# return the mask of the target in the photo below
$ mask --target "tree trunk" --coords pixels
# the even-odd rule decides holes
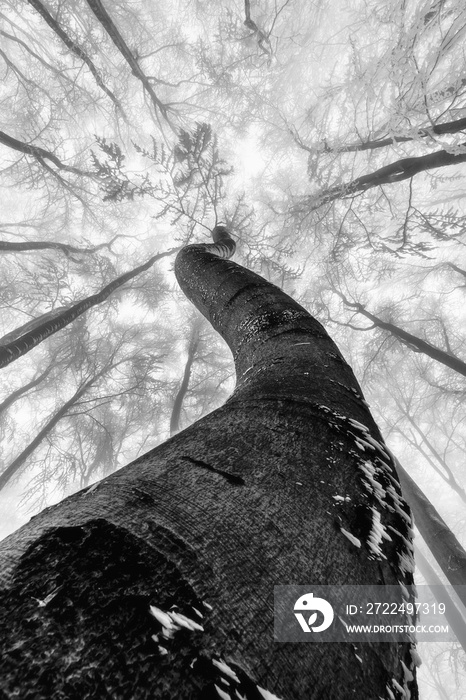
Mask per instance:
[[[404,493],[413,513],[415,524],[450,584],[458,587],[457,594],[466,606],[466,552],[450,529],[426,496],[397,460],[397,469]]]
[[[67,326],[88,310],[104,301],[118,288],[127,282],[148,269],[158,260],[175,252],[179,248],[175,248],[164,253],[160,253],[153,256],[145,263],[115,279],[97,293],[82,300],[57,315],[53,312],[46,313],[47,320],[43,321],[43,317],[36,319],[38,326],[34,321],[28,322],[28,326],[34,327],[16,339],[16,330],[4,337],[14,334],[15,340],[0,346],[0,368],[4,367],[33,349],[44,340]]]
[[[58,250],[64,253],[69,258],[73,253],[80,254],[91,254],[103,248],[111,249],[111,245],[118,236],[114,236],[109,243],[103,243],[96,246],[85,248],[57,242],[41,241],[29,241],[13,242],[0,240],[0,253],[12,253],[25,252],[50,249],[54,250]]]
[[[120,112],[126,121],[126,116],[121,104],[114,94],[105,84],[98,70],[92,60],[82,48],[72,39],[65,32],[57,21],[52,16],[44,5],[38,0],[27,0],[32,7],[40,14],[45,21],[71,52],[87,65],[97,84],[109,97]]]
[[[333,147],[325,144],[325,152],[337,153],[344,152],[353,152],[378,149],[399,143],[409,142],[419,138],[425,138],[434,135],[440,135],[457,133],[466,129],[466,118],[432,125],[427,127],[419,128],[413,136],[409,136],[395,135],[381,139],[368,140],[368,141]]]
[[[406,407],[402,406],[401,402],[394,398],[396,405],[400,409],[422,441],[422,443],[417,442],[413,437],[409,435],[397,425],[397,431],[406,441],[409,444],[419,451],[433,469],[464,502],[466,502],[466,493],[456,479],[453,473],[446,462],[435,449],[434,445],[430,442],[425,434],[419,427],[409,413]],[[422,446],[424,442],[430,453]],[[434,461],[433,456],[438,461]]]
[[[76,391],[71,398],[62,405],[47,421],[27,446],[9,465],[0,475],[0,490],[4,488],[6,485],[21,468],[28,458],[51,432],[62,418],[66,416],[70,408],[75,405],[95,381],[98,377],[94,377],[93,379],[87,382]]]
[[[354,309],[359,313],[370,319],[375,326],[387,331],[393,335],[405,345],[416,352],[420,352],[443,364],[466,377],[466,363],[457,357],[404,330],[392,323],[384,321],[373,314],[367,311],[363,305],[355,302],[351,302],[343,295],[339,292],[337,292],[347,306]]]
[[[150,698],[272,700],[342,700],[352,698],[418,698],[410,643],[359,644],[356,658],[353,644],[286,644],[273,642],[273,587],[277,584],[411,584],[413,567],[410,511],[401,497],[397,474],[351,370],[321,324],[277,287],[231,261],[218,259],[234,253],[234,243],[224,227],[215,227],[213,244],[187,246],[177,256],[175,271],[183,291],[226,340],[234,356],[238,386],[226,404],[111,476],[43,512],[5,541],[0,552],[2,586],[0,645],[6,698],[78,697],[146,700]],[[373,546],[375,513],[391,538],[382,540],[383,553]],[[339,493],[351,500],[334,500]]]
[[[432,169],[461,163],[466,161],[466,153],[451,153],[445,150],[441,150],[423,156],[406,158],[401,159],[347,183],[329,188],[313,195],[302,197],[292,208],[295,214],[308,214],[326,204],[338,199],[350,197],[380,185],[391,184],[414,177],[418,173]],[[465,143],[460,145],[464,147]]]
[[[194,359],[199,341],[199,333],[197,328],[193,328],[192,334],[188,349],[188,356],[186,362],[182,380],[176,395],[173,405],[170,421],[170,436],[172,436],[179,431],[180,427],[181,408],[188,389]]]
[[[28,143],[23,142],[9,135],[2,131],[0,131],[0,143],[12,149],[28,155],[32,155],[37,160],[42,163],[44,159],[49,160],[60,170],[83,176],[95,178],[95,174],[75,167],[68,166],[60,161],[58,157],[51,152],[38,146]]]
[[[86,0],[89,6],[103,27],[130,67],[134,76],[140,80],[150,98],[156,114],[160,111],[164,117],[169,123],[167,107],[159,100],[152,87],[151,81],[142,70],[136,58],[128,46],[103,4],[100,0]]]
[[[46,369],[29,382],[15,390],[4,399],[0,404],[0,414],[4,412],[25,394],[46,379],[46,378],[54,368],[54,364],[50,364]]]
[[[442,587],[445,585],[417,546],[415,547],[416,559],[416,565],[423,576],[427,584],[433,586],[432,591],[434,595],[439,603],[446,603],[445,616],[464,652],[466,652],[466,623],[460,611],[454,601],[444,589],[441,596],[437,597],[438,593],[434,586]],[[457,594],[459,589],[456,589]]]

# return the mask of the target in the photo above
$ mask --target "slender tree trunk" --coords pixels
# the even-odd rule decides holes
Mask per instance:
[[[397,470],[404,494],[412,510],[415,523],[425,541],[451,585],[458,586],[458,595],[466,606],[466,589],[460,588],[466,586],[466,552],[450,529],[426,496],[396,459]]]
[[[59,243],[56,241],[0,241],[0,253],[19,253],[28,252],[32,250],[59,250],[70,258],[72,253],[80,255],[88,255],[104,248],[111,250],[112,246],[116,239],[122,237],[119,233],[107,243],[99,243],[99,245],[92,246],[88,248],[83,248],[65,243]],[[13,224],[3,224],[3,226],[10,226]],[[8,230],[3,233],[10,233]]]
[[[457,272],[464,277],[466,277],[466,270],[463,269],[453,263],[449,262],[448,262],[444,264]]]
[[[411,584],[413,567],[409,509],[402,499],[394,467],[351,370],[321,325],[285,293],[259,276],[225,259],[234,252],[234,243],[223,226],[213,231],[215,244],[186,246],[177,257],[175,272],[184,292],[226,340],[236,361],[237,387],[226,404],[116,473],[43,512],[5,541],[0,552],[2,586],[0,646],[5,697],[64,697],[128,699],[171,698],[241,698],[259,700],[276,696],[282,700],[344,700],[348,698],[417,697],[411,646],[404,643],[360,644],[356,656],[352,644],[280,644],[273,641],[273,587],[277,584]],[[390,539],[382,539],[383,553],[373,546],[375,520],[379,517]],[[334,500],[339,493],[350,500]]]
[[[337,292],[347,306],[354,309],[359,313],[371,320],[375,327],[382,328],[390,333],[412,350],[423,353],[426,355],[459,373],[466,377],[466,363],[457,357],[443,350],[389,322],[386,322],[368,311],[362,304],[351,302],[339,292]]]
[[[44,315],[48,317],[44,322],[42,317],[36,319],[38,325],[32,322],[34,327],[12,341],[0,346],[0,368],[4,367],[33,349],[44,340],[70,324],[89,309],[103,302],[118,288],[138,275],[147,270],[158,260],[175,252],[179,248],[175,248],[163,253],[156,254],[145,263],[117,278],[107,285],[99,292],[84,299],[65,310],[57,316],[54,312]],[[12,331],[15,337],[17,332]]]
[[[23,241],[19,242],[3,241],[0,240],[0,253],[10,253],[25,252],[49,249],[62,251],[67,256],[73,254],[91,254],[103,248],[111,248],[111,245],[118,236],[114,236],[110,242],[86,248],[74,246],[58,242],[40,241]]]
[[[412,178],[417,174],[428,170],[462,163],[466,161],[466,153],[453,154],[445,150],[441,150],[423,156],[400,159],[371,173],[361,176],[350,182],[327,189],[312,195],[302,197],[293,207],[293,212],[297,214],[308,214],[326,204],[338,199],[349,197],[381,185],[390,184]]]
[[[460,611],[451,597],[446,592],[442,592],[441,599],[436,597],[439,603],[446,603],[445,616],[447,620],[463,649],[466,653],[466,623]],[[426,581],[427,585],[432,585],[434,596],[436,595],[436,591],[435,586],[445,586],[418,547],[415,548],[417,566]]]
[[[263,30],[259,28],[252,18],[251,13],[250,0],[245,0],[244,4],[245,6],[245,18],[244,25],[249,29],[256,35],[258,44],[261,50],[265,53],[271,56],[272,52],[271,49],[271,45],[269,37],[265,34]]]
[[[91,59],[83,49],[72,39],[65,32],[57,21],[52,16],[44,5],[38,0],[27,0],[32,7],[36,10],[55,33],[63,42],[71,52],[87,65],[97,84],[108,96],[112,101],[126,121],[126,116],[121,104],[114,94],[105,84],[98,70]]]
[[[51,363],[45,370],[28,383],[21,387],[20,387],[7,396],[0,404],[0,414],[5,411],[25,394],[46,379],[54,367]]]
[[[13,343],[27,334],[33,332],[34,330],[55,319],[62,316],[68,311],[69,307],[62,306],[41,315],[30,320],[1,337],[0,338],[0,349]]]
[[[60,161],[58,157],[51,152],[38,146],[23,142],[9,135],[2,131],[0,131],[0,143],[12,149],[28,155],[31,155],[42,163],[44,159],[46,160],[50,160],[59,170],[87,177],[96,177],[93,173],[76,168],[77,167],[68,166]]]
[[[100,0],[86,0],[89,6],[112,40],[130,67],[134,76],[141,82],[150,98],[156,114],[160,111],[164,118],[169,122],[167,108],[160,100],[155,93],[150,80],[142,70],[136,58],[133,54],[103,4]]]
[[[182,380],[174,401],[170,421],[170,436],[172,436],[179,431],[179,427],[182,405],[188,389],[191,373],[193,363],[199,341],[198,329],[193,329],[191,340],[188,349],[188,356],[186,362]]]
[[[435,450],[434,445],[430,442],[425,434],[417,425],[405,407],[395,398],[395,403],[412,426],[417,434],[430,451],[431,454],[420,444],[397,426],[397,430],[406,440],[410,444],[422,454],[434,470],[463,501],[466,502],[466,492],[456,479],[453,473],[446,462],[442,458],[440,454]],[[432,453],[438,463],[438,465],[431,456]]]
[[[97,377],[93,377],[93,379],[87,382],[76,391],[73,396],[60,407],[48,420],[37,434],[26,447],[0,475],[0,490],[4,488],[9,481],[14,477],[24,464],[29,457],[52,431],[62,418],[66,416],[71,407],[74,406],[90,387],[96,381]]]
[[[385,147],[399,143],[403,143],[412,141],[418,138],[425,138],[429,136],[457,133],[466,129],[466,118],[462,118],[454,121],[446,122],[423,128],[419,128],[414,136],[399,136],[395,135],[382,139],[376,139],[342,146],[332,147],[325,144],[325,152],[339,153],[340,152],[353,152],[371,150]]]

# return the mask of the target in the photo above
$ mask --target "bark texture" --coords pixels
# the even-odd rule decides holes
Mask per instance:
[[[398,643],[352,645],[348,644],[281,644],[273,642],[273,587],[277,584],[411,584],[413,567],[410,513],[401,496],[396,471],[351,370],[319,322],[273,284],[228,260],[235,247],[225,228],[215,228],[213,244],[188,246],[179,252],[174,271],[183,290],[229,344],[236,364],[237,387],[226,404],[106,479],[45,510],[4,542],[0,554],[1,605],[0,651],[7,698],[78,698],[147,699],[151,698],[272,700],[341,700],[351,698],[417,698],[411,645]],[[378,552],[373,540],[375,512],[389,535]],[[360,548],[347,538],[342,529],[360,540]],[[351,500],[334,500],[339,493]]]

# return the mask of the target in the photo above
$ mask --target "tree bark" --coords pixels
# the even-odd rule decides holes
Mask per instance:
[[[76,56],[87,65],[97,84],[108,96],[126,120],[126,115],[120,102],[111,90],[105,84],[98,70],[86,52],[73,40],[65,32],[57,21],[51,15],[43,4],[38,0],[27,0],[32,7],[40,14],[45,21],[69,49]]]
[[[371,173],[361,176],[348,183],[329,188],[313,195],[303,197],[292,207],[292,211],[297,214],[307,214],[334,200],[353,196],[380,185],[391,184],[414,177],[418,173],[433,169],[466,162],[466,153],[453,154],[445,150],[441,150],[423,156],[400,159]],[[460,145],[464,147],[465,143]]]
[[[187,246],[178,254],[174,270],[182,290],[227,342],[235,360],[238,386],[226,404],[113,475],[40,514],[4,542],[0,553],[2,592],[0,641],[5,697],[36,698],[64,697],[129,699],[174,698],[179,700],[216,698],[337,700],[379,697],[418,698],[410,643],[361,644],[356,655],[352,644],[281,644],[273,642],[273,586],[277,584],[411,584],[413,567],[410,511],[401,496],[396,472],[350,368],[321,325],[306,310],[272,284],[229,260],[235,245],[224,227],[214,228],[214,244]],[[374,511],[391,537],[383,540],[383,557],[372,546]],[[359,547],[345,536],[345,531],[360,539]],[[336,493],[351,500],[335,501]]]
[[[148,269],[159,259],[175,252],[179,248],[175,248],[164,253],[160,253],[153,256],[145,263],[115,279],[97,293],[82,300],[62,312],[57,317],[52,311],[44,315],[48,317],[44,322],[42,317],[37,318],[38,325],[29,321],[28,326],[32,323],[34,327],[11,342],[0,346],[0,368],[3,368],[31,350],[44,340],[67,326],[88,310],[106,300],[110,294],[127,282]],[[10,332],[16,336],[16,331]]]

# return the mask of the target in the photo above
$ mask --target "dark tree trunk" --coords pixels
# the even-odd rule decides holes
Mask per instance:
[[[439,603],[446,603],[445,616],[448,622],[462,647],[464,652],[466,652],[466,624],[462,614],[451,597],[448,595],[446,591],[442,591],[441,597],[437,598]],[[443,588],[444,584],[431,566],[418,547],[415,547],[416,557],[416,564],[424,578],[427,584],[433,586],[434,597],[436,593],[435,585]],[[458,594],[458,589],[455,590]]]
[[[104,243],[94,246],[86,248],[74,246],[58,242],[40,241],[29,241],[13,242],[0,240],[0,253],[11,253],[26,252],[49,249],[54,250],[59,250],[69,257],[73,254],[91,254],[103,248],[111,248],[112,244],[118,236],[114,236],[109,243]]]
[[[352,644],[280,644],[273,641],[273,587],[277,584],[411,584],[413,565],[409,509],[401,497],[396,472],[351,369],[321,325],[306,310],[265,279],[219,256],[230,257],[235,247],[225,228],[214,228],[215,244],[187,246],[178,255],[174,271],[184,292],[229,344],[236,364],[237,387],[226,404],[113,475],[45,511],[4,541],[0,556],[2,589],[0,645],[6,698],[110,697],[116,700],[241,698],[256,700],[277,696],[283,700],[338,700],[386,697],[417,697],[411,645],[402,643],[360,644],[356,655]],[[383,541],[383,557],[370,545],[375,510],[392,539]],[[336,493],[351,500],[335,501]]]
[[[339,153],[340,152],[353,152],[378,149],[399,143],[403,143],[412,141],[416,138],[423,138],[434,135],[439,135],[457,133],[466,130],[466,118],[442,123],[431,126],[418,129],[415,136],[394,136],[378,139],[335,147],[325,144],[325,152]]]
[[[463,547],[429,500],[397,460],[397,469],[405,496],[413,512],[415,524],[439,565],[451,585],[458,586],[457,593],[465,606],[466,604],[466,553]]]
[[[373,325],[387,331],[412,350],[423,353],[426,355],[459,373],[466,377],[466,363],[454,355],[443,350],[389,322],[384,321],[370,312],[361,304],[355,302],[351,302],[345,297],[341,293],[337,292],[347,306],[356,310],[356,311],[372,321]]]
[[[293,212],[297,214],[308,214],[326,204],[336,200],[352,196],[381,185],[391,184],[414,177],[418,173],[433,169],[462,163],[466,161],[466,153],[453,154],[445,150],[441,150],[423,156],[400,159],[371,173],[361,176],[350,182],[330,188],[309,196],[302,197],[293,207]]]
[[[168,122],[168,112],[167,108],[159,99],[155,93],[152,86],[151,81],[142,70],[136,58],[133,54],[103,4],[100,0],[86,0],[89,6],[112,40],[130,67],[133,75],[141,82],[150,98],[156,114],[160,112]]]
[[[44,160],[49,160],[60,170],[83,176],[88,176],[95,177],[94,174],[62,163],[52,152],[35,145],[23,142],[9,135],[2,131],[0,131],[0,143],[19,152],[32,156],[42,164]]]
[[[425,433],[419,427],[410,415],[408,410],[395,398],[395,402],[409,422],[414,430],[423,442],[420,445],[413,437],[409,435],[398,426],[397,431],[402,435],[407,442],[420,452],[433,469],[456,493],[466,503],[466,493],[464,489],[458,482],[455,476],[445,461],[437,451],[434,446],[428,439]],[[423,448],[425,443],[427,449]]]
[[[170,255],[178,249],[172,249],[166,252],[154,255],[147,262],[120,276],[107,285],[97,293],[84,299],[56,315],[56,312],[50,312],[27,324],[28,328],[33,325],[31,329],[18,337],[16,331],[10,332],[16,336],[14,340],[0,346],[0,368],[4,367],[33,349],[44,340],[67,326],[88,310],[104,301],[117,289],[138,275],[152,267],[155,262],[163,257]],[[45,321],[43,319],[45,315],[47,317]]]

